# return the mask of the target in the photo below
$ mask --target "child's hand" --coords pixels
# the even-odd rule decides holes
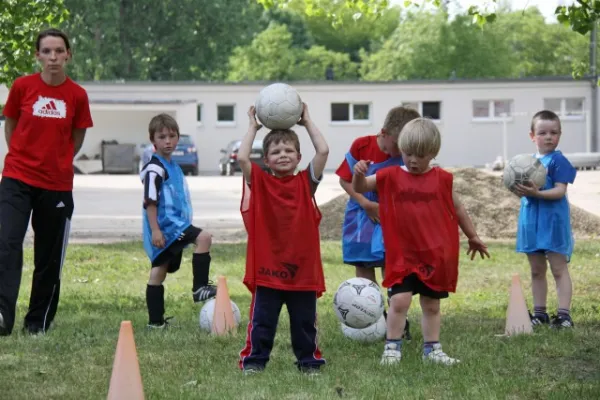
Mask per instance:
[[[303,108],[303,110],[300,119],[297,123],[299,125],[305,126],[311,121],[309,113],[307,104],[303,102],[302,104]]]
[[[249,117],[249,127],[252,128],[257,131],[261,129],[263,127],[258,122],[256,118],[256,111],[255,106],[250,106],[248,113],[247,113]]]
[[[531,182],[526,182],[524,185],[518,184],[515,185],[515,189],[514,190],[516,194],[520,197],[537,197],[539,193],[539,189],[534,186]]]
[[[378,223],[380,222],[379,215],[379,205],[377,202],[369,201],[363,205],[363,209],[364,209],[367,215],[374,223]]]
[[[480,254],[482,259],[485,259],[484,255],[489,258],[490,256],[487,250],[487,246],[484,243],[477,235],[468,240],[469,250],[467,251],[467,255],[471,255],[471,260],[473,260],[477,252],[481,253]]]
[[[160,230],[157,230],[152,232],[152,243],[155,247],[159,248],[163,248],[165,244],[164,236]]]
[[[355,164],[354,169],[354,173],[360,176],[365,176],[371,163],[371,161],[365,160],[360,160]]]

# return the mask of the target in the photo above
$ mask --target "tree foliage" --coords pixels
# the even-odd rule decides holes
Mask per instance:
[[[380,50],[370,53],[362,52],[361,78],[367,80],[423,79],[484,78],[569,75],[575,65],[585,63],[588,58],[587,37],[571,32],[569,28],[559,24],[546,24],[542,15],[535,7],[524,11],[498,12],[496,21],[482,29],[471,23],[469,15],[460,15],[450,21],[444,12],[420,12],[408,14],[391,37],[382,43]]]
[[[293,36],[286,26],[273,22],[248,45],[235,48],[229,62],[229,71],[228,80],[233,82],[242,81],[275,80],[324,80],[326,69],[330,66],[336,73],[336,79],[349,80],[356,80],[358,65],[351,61],[348,54],[333,52],[321,46],[314,46],[308,49],[297,48],[293,44]]]
[[[63,0],[0,0],[0,84],[11,85],[18,76],[34,71],[36,66],[34,57],[35,53],[35,42],[37,35],[42,29],[50,27],[61,26],[68,16]]]

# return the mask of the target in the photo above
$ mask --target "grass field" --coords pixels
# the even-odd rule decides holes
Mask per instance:
[[[421,314],[416,300],[411,310],[413,341],[404,345],[404,358],[399,366],[383,367],[379,365],[383,344],[360,345],[343,338],[331,306],[333,293],[340,282],[354,275],[352,269],[341,264],[339,243],[324,243],[322,249],[329,291],[319,300],[320,344],[328,364],[319,377],[309,378],[296,371],[290,344],[287,312],[283,311],[271,362],[263,374],[244,377],[237,368],[237,356],[243,344],[250,295],[242,284],[245,248],[243,244],[213,245],[213,278],[220,274],[227,276],[231,296],[243,312],[243,325],[234,336],[227,338],[212,337],[198,329],[199,306],[191,300],[191,252],[187,252],[182,271],[168,277],[165,284],[167,315],[175,316],[179,327],[165,331],[146,331],[145,287],[148,275],[148,263],[140,244],[70,246],[64,271],[60,305],[53,329],[44,337],[29,337],[20,333],[28,299],[33,265],[31,248],[25,252],[25,268],[15,331],[11,337],[0,338],[0,399],[106,399],[120,321],[132,320],[146,398],[151,399],[528,399],[597,399],[600,395],[600,242],[578,242],[571,266],[575,295],[572,309],[576,330],[563,332],[542,329],[534,334],[504,339],[494,336],[503,332],[510,280],[513,273],[520,273],[528,302],[531,306],[528,267],[524,256],[514,253],[512,244],[490,244],[492,259],[470,261],[463,256],[457,293],[442,303],[442,342],[447,353],[462,360],[461,364],[450,367],[424,364],[420,358],[422,342],[418,320]],[[551,275],[549,307],[553,313],[557,305]]]

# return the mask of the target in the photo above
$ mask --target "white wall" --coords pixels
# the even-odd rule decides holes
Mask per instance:
[[[441,119],[438,124],[443,136],[442,150],[436,161],[446,166],[469,165],[484,165],[502,154],[502,123],[498,121],[474,121],[472,117],[472,100],[492,100],[509,99],[513,101],[513,117],[507,122],[508,156],[535,150],[528,136],[530,120],[534,113],[544,108],[544,98],[571,97],[584,97],[588,113],[590,102],[590,83],[583,81],[562,80],[510,81],[408,82],[380,83],[292,83],[308,106],[313,119],[325,136],[330,146],[330,154],[327,169],[334,170],[343,159],[353,140],[361,135],[376,134],[384,122],[387,111],[403,102],[441,101]],[[145,105],[91,104],[95,127],[89,130],[82,153],[98,151],[101,140],[115,139],[120,142],[141,143],[147,140],[147,125],[151,116],[159,112],[169,112],[177,118],[182,132],[195,135],[200,161],[200,171],[216,172],[220,151],[232,140],[240,139],[245,133],[248,125],[247,110],[264,84],[205,84],[188,82],[178,83],[116,83],[94,82],[82,83],[92,101],[108,100],[143,101]],[[332,102],[371,103],[370,121],[366,123],[330,123],[330,107]],[[588,125],[586,117],[575,120],[563,120],[563,136],[560,148],[566,152],[586,152]],[[225,125],[217,122],[217,104],[235,104],[235,123]],[[313,157],[314,151],[304,128],[297,125],[295,129],[300,137],[304,166]],[[187,101],[192,100],[202,105],[202,122],[196,123],[196,108],[194,103],[166,104],[172,100]],[[0,87],[0,103],[8,93]],[[5,144],[0,144],[0,157],[5,153]],[[264,128],[258,135],[261,139],[267,133]]]

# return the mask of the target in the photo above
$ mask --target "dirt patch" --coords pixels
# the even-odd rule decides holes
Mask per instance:
[[[499,177],[474,168],[465,168],[463,169],[448,169],[454,176],[454,186],[475,225],[480,237],[491,239],[512,239],[516,237],[517,222],[520,202],[519,198],[504,188]],[[320,207],[323,217],[320,226],[321,240],[341,240],[341,228],[348,195],[344,194],[339,196],[324,204]],[[574,238],[592,238],[600,236],[600,217],[599,217],[571,204],[571,220]]]

